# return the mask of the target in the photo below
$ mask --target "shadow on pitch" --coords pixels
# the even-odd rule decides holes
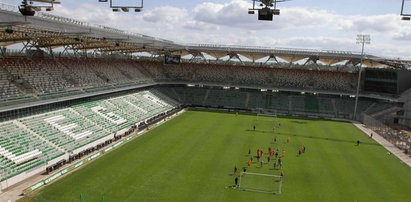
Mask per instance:
[[[316,139],[329,141],[340,142],[351,143],[355,145],[357,144],[357,141],[355,140],[348,140],[333,138],[318,137],[305,135],[298,134],[284,133],[277,133],[279,132],[274,133],[271,131],[253,130],[248,129],[245,131],[249,132],[260,133],[269,133],[282,136],[292,136],[304,138],[311,139]],[[366,145],[381,146],[377,143],[373,143],[361,142],[361,145]]]
[[[292,123],[303,124],[307,124],[307,122],[301,121],[291,121]]]

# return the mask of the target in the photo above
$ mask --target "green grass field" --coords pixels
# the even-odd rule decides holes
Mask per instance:
[[[226,201],[260,201],[292,201],[317,202],[321,201],[352,202],[356,200],[363,202],[400,202],[411,201],[411,169],[394,156],[388,154],[386,150],[349,123],[319,120],[310,120],[287,118],[276,118],[282,125],[276,132],[271,131],[276,119],[269,117],[210,112],[188,111],[114,151],[109,153],[78,171],[67,176],[55,183],[27,197],[30,201],[47,202],[80,201],[80,193],[84,196],[86,202],[97,201],[103,196],[106,201],[203,201],[207,202]],[[285,175],[282,186],[282,194],[278,195],[235,190],[226,187],[234,185],[233,169],[235,165],[241,169],[249,159],[248,150],[251,149],[253,156],[258,148],[267,151],[269,147],[285,150],[283,170]],[[280,170],[274,170],[271,163],[261,167],[255,161],[247,171],[270,174],[278,174]],[[298,149],[304,145],[307,149],[305,154],[297,157]],[[362,142],[361,146],[355,146],[357,138]],[[251,129],[254,124],[258,128],[254,133]],[[290,137],[290,143],[286,143],[286,137]],[[273,140],[274,136],[278,139],[276,144]]]

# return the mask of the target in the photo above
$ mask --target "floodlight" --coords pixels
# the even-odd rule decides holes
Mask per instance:
[[[142,10],[142,8],[135,8],[135,12],[141,12]]]
[[[371,35],[358,34],[357,37],[357,44],[370,44],[371,39],[370,36]]]
[[[410,21],[411,19],[411,17],[408,16],[404,16],[400,19],[406,21]]]
[[[47,6],[46,11],[53,11],[55,9],[52,7],[48,7]]]
[[[129,12],[129,9],[125,7],[123,7],[120,9],[124,12]]]
[[[108,0],[99,0],[99,2],[108,2]]]
[[[115,12],[119,12],[119,9],[117,8],[113,8],[112,11]]]
[[[255,11],[250,10],[249,9],[248,14],[255,14]]]
[[[35,14],[35,10],[31,7],[19,7],[19,9],[20,13],[24,16],[34,16]]]

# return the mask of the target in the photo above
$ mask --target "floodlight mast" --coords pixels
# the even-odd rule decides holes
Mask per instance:
[[[353,120],[357,119],[358,118],[357,115],[358,104],[360,87],[361,81],[361,76],[363,63],[364,57],[364,49],[366,44],[370,44],[371,40],[371,39],[370,35],[358,34],[357,36],[356,43],[362,45],[361,56],[359,70],[357,84],[356,94],[355,105],[354,109]]]

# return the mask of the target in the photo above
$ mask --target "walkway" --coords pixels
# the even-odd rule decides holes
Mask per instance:
[[[394,155],[400,159],[400,160],[406,164],[411,167],[411,157],[403,152],[403,151],[396,147],[385,139],[375,132],[368,128],[364,125],[360,123],[352,123],[361,130],[368,135],[371,135],[369,134],[373,133],[373,139],[377,142],[384,147]]]

